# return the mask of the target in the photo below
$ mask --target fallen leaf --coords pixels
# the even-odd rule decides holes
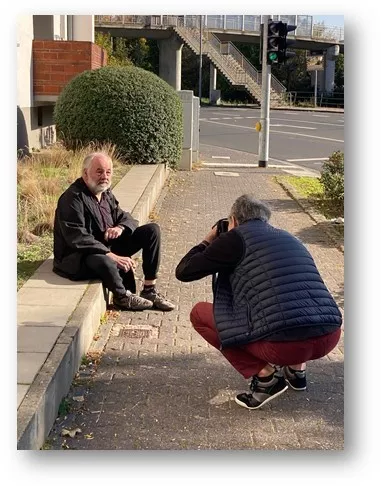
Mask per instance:
[[[84,396],[73,396],[73,398],[71,398],[75,401],[79,402],[83,402],[84,400]]]
[[[76,428],[72,430],[69,430],[64,428],[63,430],[62,428],[61,435],[64,436],[71,436],[69,437],[74,438],[77,433],[81,433],[83,431],[79,428]]]

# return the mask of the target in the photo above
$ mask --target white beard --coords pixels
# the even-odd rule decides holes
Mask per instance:
[[[98,184],[93,180],[90,178],[89,177],[88,184],[88,185],[90,189],[95,195],[100,194],[104,192],[111,187],[111,182],[106,183],[102,183]]]

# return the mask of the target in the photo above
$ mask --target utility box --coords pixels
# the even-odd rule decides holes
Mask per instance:
[[[186,170],[190,171],[192,168],[192,163],[198,161],[199,131],[199,98],[193,96],[193,91],[189,90],[181,90],[177,92],[182,102],[183,108],[183,146],[182,155],[179,166],[179,170]]]
[[[211,89],[210,92],[210,104],[213,105],[220,105],[221,101],[221,90],[213,89]]]

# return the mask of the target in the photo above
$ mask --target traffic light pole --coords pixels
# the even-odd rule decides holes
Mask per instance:
[[[262,80],[261,103],[261,114],[260,121],[261,127],[259,133],[259,158],[258,167],[267,167],[269,155],[269,139],[270,117],[270,99],[271,77],[271,65],[268,65],[267,58],[268,30],[268,21],[271,17],[268,15],[263,15],[263,21],[262,66]]]

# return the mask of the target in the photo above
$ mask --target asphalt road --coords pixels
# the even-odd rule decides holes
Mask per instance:
[[[335,151],[344,151],[344,113],[301,111],[294,111],[272,110],[270,114],[269,162],[284,162],[316,171],[320,171],[323,162]],[[260,109],[246,108],[202,107],[200,111],[200,143],[214,146],[227,148],[255,154],[259,152],[259,135],[255,128],[256,122],[260,120]]]

